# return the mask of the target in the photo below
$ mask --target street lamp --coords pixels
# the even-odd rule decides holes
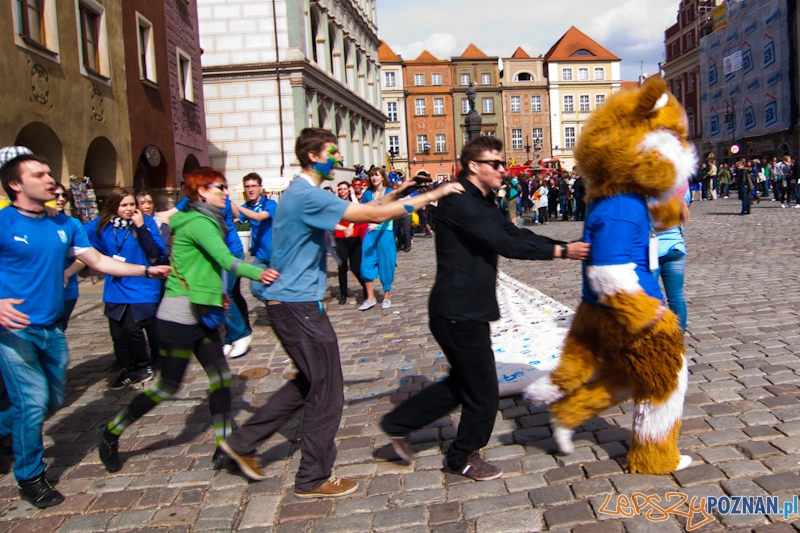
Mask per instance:
[[[530,161],[530,156],[529,156],[531,148],[531,146],[529,142],[529,138],[526,134],[526,143],[524,147],[524,148],[526,152],[526,161]]]

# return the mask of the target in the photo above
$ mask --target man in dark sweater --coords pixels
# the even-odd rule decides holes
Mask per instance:
[[[504,171],[501,142],[493,137],[480,137],[467,143],[461,153],[462,174],[458,181],[465,189],[464,194],[442,198],[437,207],[437,277],[429,301],[429,327],[451,365],[450,376],[428,387],[386,415],[381,422],[382,427],[392,438],[392,445],[402,460],[410,461],[412,457],[408,434],[435,421],[461,405],[463,409],[457,435],[447,454],[447,470],[480,481],[500,478],[502,471],[484,460],[479,452],[487,443],[492,432],[499,401],[498,385],[488,323],[500,318],[495,287],[498,255],[516,259],[547,260],[555,258],[586,259],[590,245],[580,242],[567,244],[518,228],[495,208],[492,190],[501,187]]]

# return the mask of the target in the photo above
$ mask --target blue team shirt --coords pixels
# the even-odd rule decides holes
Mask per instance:
[[[254,205],[247,203],[241,205],[257,213],[264,212],[268,212],[270,216],[267,220],[257,221],[250,220],[251,232],[251,239],[250,252],[252,256],[265,262],[271,261],[272,253],[272,242],[274,221],[278,206],[277,202],[266,198],[262,195]],[[240,221],[243,222],[248,219],[240,214]]]
[[[264,294],[266,299],[287,302],[302,302],[319,301],[324,297],[326,286],[326,231],[332,232],[343,216],[350,203],[318,187],[312,185],[302,178],[295,178],[282,195],[275,218],[274,226],[272,267],[280,272],[280,276],[276,282],[266,287]]]
[[[591,290],[585,270],[586,266],[604,266],[634,263],[639,284],[648,295],[663,301],[659,285],[649,268],[650,217],[645,199],[639,195],[629,194],[622,194],[616,196],[595,200],[589,206],[584,228],[583,241],[591,244],[589,260],[583,262],[583,301],[596,306],[603,306],[598,301],[597,295]]]
[[[64,290],[63,279],[65,258],[78,256],[91,247],[86,234],[82,227],[63,213],[53,217],[46,216],[39,218],[25,216],[12,207],[0,210],[0,226],[3,230],[0,234],[0,264],[3,270],[0,279],[0,298],[23,299],[24,303],[14,306],[17,310],[28,315],[32,327],[49,327],[56,323],[62,315],[64,303]]]
[[[73,274],[68,280],[68,282],[64,289],[64,301],[74,300],[79,297],[78,278],[78,274]],[[75,259],[74,257],[65,257],[64,270],[70,267],[73,263]],[[71,222],[82,231],[82,224],[78,219],[69,217]]]

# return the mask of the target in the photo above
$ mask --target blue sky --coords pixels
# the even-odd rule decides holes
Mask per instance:
[[[414,59],[424,48],[441,59],[458,55],[472,42],[488,55],[509,57],[519,45],[532,56],[542,54],[573,25],[621,58],[623,80],[636,81],[642,69],[640,61],[644,61],[644,73],[657,74],[657,64],[664,59],[663,37],[665,29],[676,22],[679,0],[489,0],[377,0],[378,34],[395,52],[407,59]]]

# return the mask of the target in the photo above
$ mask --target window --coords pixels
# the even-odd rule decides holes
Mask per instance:
[[[470,110],[469,101],[468,99],[462,99],[462,114],[468,114]]]
[[[521,97],[519,96],[511,96],[510,101],[510,111],[515,113],[521,111]]]
[[[528,81],[534,81],[533,77],[530,73],[524,72],[520,72],[522,73],[518,73],[515,77],[515,81],[521,82]]]
[[[538,140],[539,141],[543,143],[543,129],[541,128],[533,128],[532,131],[532,138],[534,142]]]
[[[562,81],[572,81],[573,77],[572,76],[572,69],[570,68],[562,68]]]
[[[674,80],[674,94],[676,98],[681,99],[681,81],[678,77],[678,79]]]
[[[443,85],[442,84],[442,75],[438,73],[434,73],[436,74],[432,74],[432,85],[437,86]]]
[[[603,94],[599,94],[595,95],[595,108],[599,107],[603,105],[605,101],[605,95]]]
[[[425,99],[416,99],[415,102],[415,114],[418,115],[425,115],[426,113],[426,106]]]
[[[563,98],[563,106],[564,112],[574,112],[574,97],[571,95],[565,95]]]
[[[19,35],[32,40],[40,44],[45,45],[45,31],[44,8],[45,0],[17,0],[17,5],[19,17],[18,24],[18,31]]]
[[[99,45],[99,21],[100,17],[98,14],[88,10],[85,6],[81,5],[79,9],[81,39],[83,62],[85,68],[94,72],[100,73]]]
[[[565,148],[574,148],[575,144],[575,127],[565,127]]]
[[[387,113],[388,121],[393,122],[398,122],[397,103],[395,102],[387,102]]]
[[[415,85],[418,86],[423,86],[424,84],[424,74],[415,74],[414,77]]]
[[[580,95],[579,98],[579,108],[581,112],[589,112],[590,110],[590,100],[589,95]]]
[[[389,136],[389,150],[394,153],[396,158],[400,153],[400,145],[399,136]]]
[[[469,138],[468,132],[466,131],[464,131],[462,137],[462,144],[466,144],[468,142]]]
[[[690,73],[688,76],[688,87],[687,92],[694,92],[695,90],[695,77],[694,73]]]
[[[537,112],[541,112],[541,96],[532,96],[531,99],[531,103],[532,111]]]
[[[588,68],[578,68],[578,80],[581,81],[588,81],[589,79]]]
[[[595,67],[594,70],[594,80],[596,80],[600,81],[605,79],[604,68],[600,67]]]
[[[446,152],[446,138],[445,134],[436,134],[435,137],[436,148],[436,152]]]
[[[437,115],[442,115],[445,113],[444,110],[444,99],[442,98],[434,98],[434,114]]]
[[[177,49],[178,69],[179,95],[181,99],[191,102],[194,102],[191,58],[179,48]]]
[[[523,148],[522,133],[522,129],[512,129],[512,150],[522,150]]]
[[[154,37],[152,29],[152,24],[137,13],[138,29],[138,42],[140,79],[147,80],[157,84],[155,60],[155,54]]]
[[[384,75],[384,86],[387,88],[392,88],[396,87],[396,73],[394,72],[385,72]]]
[[[689,129],[688,127],[689,134],[689,138],[694,138],[696,135],[696,129],[695,125],[694,114],[692,110],[687,111],[687,118]]]
[[[491,130],[487,130],[482,132],[482,135],[486,137],[495,137],[495,131]]]
[[[470,84],[470,75],[468,74],[461,74],[461,85],[466,86]]]
[[[494,113],[494,102],[493,98],[484,98],[483,97],[482,102],[483,113],[488,113],[486,114]]]
[[[417,151],[418,153],[422,153],[426,151],[427,150],[429,146],[427,142],[427,135],[417,135]]]
[[[491,75],[489,74],[482,74],[481,79],[481,84],[484,85],[491,85]]]
[[[693,45],[694,47],[694,35],[693,30],[686,35],[686,47],[687,49],[692,47]]]

